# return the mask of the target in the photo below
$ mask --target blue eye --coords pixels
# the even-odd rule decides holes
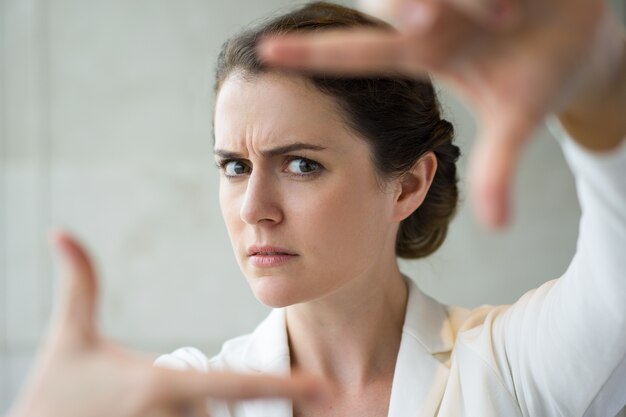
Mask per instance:
[[[319,171],[321,167],[319,163],[305,158],[293,158],[289,163],[287,169],[293,174],[302,176],[307,175],[313,174]]]
[[[226,161],[222,164],[222,168],[224,171],[226,177],[235,177],[240,176],[246,174],[250,171],[249,167],[240,161],[234,160],[229,160],[231,161]]]

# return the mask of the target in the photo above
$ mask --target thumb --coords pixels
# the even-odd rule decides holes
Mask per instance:
[[[476,144],[473,149],[470,162],[469,173],[470,190],[474,209],[478,219],[485,227],[495,229],[503,227],[511,220],[511,191],[515,174],[523,146],[528,140],[538,124],[534,119],[527,119],[520,117],[512,119],[501,118],[498,122],[483,125]]]
[[[56,324],[66,331],[71,332],[85,340],[93,339],[96,335],[95,322],[97,298],[97,282],[93,266],[85,249],[70,235],[61,231],[53,231],[48,238],[50,242],[61,261],[62,277],[60,284],[60,291],[57,297]]]
[[[316,377],[297,374],[287,377],[263,374],[240,374],[229,372],[218,372],[204,373],[188,370],[181,371],[156,367],[152,367],[150,371],[152,378],[149,395],[149,401],[152,405],[174,403],[201,398],[211,398],[221,400],[237,400],[261,398],[298,398],[310,401],[315,401],[326,398],[330,395],[328,384]]]

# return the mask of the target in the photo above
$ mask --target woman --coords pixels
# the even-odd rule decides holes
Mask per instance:
[[[405,253],[396,245],[394,229],[402,230],[401,221],[427,205],[442,166],[438,152],[441,145],[454,157],[448,124],[439,121],[434,99],[418,103],[429,109],[418,120],[438,120],[415,131],[429,131],[443,142],[434,141],[408,166],[396,167],[403,175],[385,175],[385,165],[376,162],[377,150],[364,130],[370,119],[350,124],[348,108],[331,90],[342,86],[342,81],[318,80],[252,70],[224,70],[216,107],[216,152],[224,171],[220,198],[237,257],[258,298],[279,308],[253,334],[227,343],[222,353],[209,362],[195,350],[182,350],[160,360],[161,363],[180,367],[228,368],[245,372],[286,374],[292,366],[322,374],[335,383],[335,392],[327,401],[307,403],[296,397],[293,405],[287,402],[212,404],[214,415],[614,415],[625,401],[623,260],[626,196],[623,172],[626,165],[625,137],[626,82],[624,81],[623,34],[606,29],[606,10],[596,6],[602,2],[571,0],[500,2],[558,11],[570,18],[575,10],[594,24],[533,12],[527,20],[491,7],[491,2],[453,0],[459,11],[441,14],[461,21],[460,25],[437,26],[440,21],[432,10],[420,18],[411,17],[411,36],[399,40],[393,32],[318,35],[313,43],[298,39],[264,50],[276,64],[338,71],[380,71],[392,68],[413,72],[425,65],[450,80],[450,68],[476,81],[472,86],[478,109],[498,115],[514,101],[533,120],[558,109],[560,121],[574,139],[563,137],[563,146],[577,179],[583,214],[578,252],[566,275],[526,295],[514,305],[467,311],[438,304],[396,273],[395,254],[418,254],[415,248],[435,248],[446,226],[431,240],[413,240]],[[196,374],[148,372],[144,362],[109,349],[96,334],[90,320],[94,301],[93,273],[85,254],[65,236],[56,242],[67,258],[71,285],[39,367],[11,416],[140,415],[151,406],[213,395],[232,398],[237,392],[244,397],[253,382],[226,380],[226,387],[220,390],[215,372],[200,381]],[[518,75],[499,55],[503,45],[511,47],[511,57],[541,55],[543,77],[524,79],[519,85],[534,85],[537,100],[512,100],[502,81]],[[622,46],[615,59],[598,66],[555,57],[571,57],[581,50],[576,43],[591,30]],[[520,139],[529,128],[503,116],[487,130]],[[499,175],[511,167],[502,143],[487,142],[488,162],[498,162]],[[364,58],[346,63],[336,52],[344,47]],[[79,382],[81,388],[97,382],[99,390],[90,391],[89,398],[67,383]],[[288,139],[299,142],[296,156],[281,154]],[[414,84],[421,97],[432,97],[429,84]],[[429,56],[422,46],[446,43]],[[496,223],[504,218],[495,210],[485,217]],[[295,128],[307,136],[278,136]],[[569,44],[553,42],[554,36],[574,38]],[[466,33],[479,34],[484,42],[478,44]],[[275,393],[296,395],[282,385]],[[546,25],[556,30],[536,36]],[[597,56],[614,56],[596,47]],[[432,42],[419,42],[436,32]],[[481,31],[497,31],[486,39]],[[581,41],[582,49],[597,42]]]
[[[296,368],[333,382],[333,396],[327,403],[260,401],[212,404],[212,415],[221,416],[411,416],[614,415],[626,402],[625,326],[626,312],[623,301],[626,290],[619,253],[626,244],[626,189],[623,179],[626,156],[624,147],[609,157],[596,156],[563,135],[562,145],[578,179],[584,211],[578,253],[565,275],[527,294],[512,306],[485,307],[470,311],[441,304],[421,293],[398,269],[396,257],[417,258],[429,255],[441,245],[457,203],[456,170],[457,148],[452,142],[452,126],[441,118],[434,91],[429,81],[414,81],[394,73],[356,78],[302,75],[271,70],[257,55],[258,40],[277,35],[319,33],[342,28],[377,30],[392,34],[388,26],[350,9],[325,3],[313,3],[228,40],[218,60],[214,125],[216,162],[221,169],[220,203],[237,259],[258,300],[277,309],[251,334],[227,342],[219,355],[209,361],[196,349],[184,348],[158,360],[159,365],[282,375]]]

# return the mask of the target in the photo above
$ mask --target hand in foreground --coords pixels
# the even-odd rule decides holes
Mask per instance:
[[[301,376],[288,379],[279,377],[169,370],[153,367],[152,361],[107,340],[98,333],[95,324],[97,293],[97,283],[93,267],[86,253],[76,241],[66,234],[56,233],[51,240],[61,256],[64,272],[60,296],[48,337],[41,350],[21,395],[8,417],[117,417],[189,415],[191,408],[199,416],[206,416],[206,407],[201,405],[206,398],[230,400],[281,396],[309,399],[320,395],[323,388],[318,381]]]
[[[624,79],[624,38],[620,25],[614,21],[603,0],[366,0],[368,4],[398,23],[401,32],[362,30],[324,32],[312,35],[296,35],[267,39],[259,45],[261,55],[269,65],[290,69],[352,75],[396,73],[413,76],[429,73],[448,85],[466,100],[478,119],[479,133],[470,164],[470,182],[472,198],[479,220],[488,226],[497,227],[505,225],[510,217],[509,189],[522,148],[547,113],[576,111],[589,115],[588,120],[600,126],[620,125],[622,131],[626,83]],[[607,150],[617,142],[608,132],[611,139],[599,137],[588,147]],[[619,93],[619,107],[611,103]],[[584,133],[591,130],[573,123]]]

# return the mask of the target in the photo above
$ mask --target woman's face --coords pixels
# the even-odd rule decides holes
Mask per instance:
[[[234,74],[223,83],[216,103],[215,126],[215,158],[221,167],[220,184],[220,204],[236,257],[256,296],[264,304],[276,307],[316,300],[333,293],[355,279],[363,282],[381,272],[381,267],[395,261],[394,248],[398,223],[393,221],[394,191],[381,186],[370,158],[368,145],[343,125],[333,99],[321,93],[301,77],[271,74],[265,74],[246,79]]]

